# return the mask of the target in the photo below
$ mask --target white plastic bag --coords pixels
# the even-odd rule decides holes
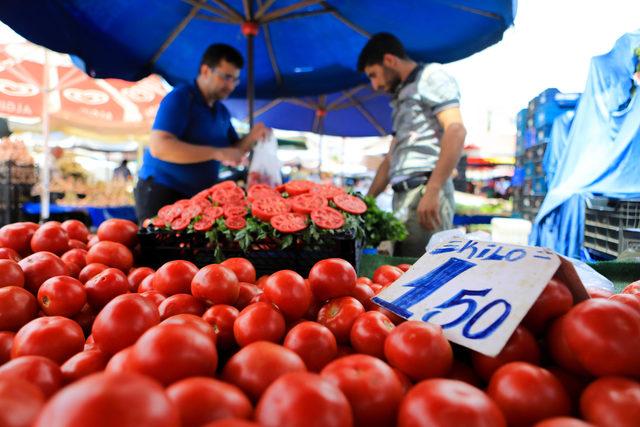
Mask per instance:
[[[268,136],[254,147],[252,160],[248,170],[247,187],[248,188],[255,184],[266,184],[273,187],[282,184],[281,169],[281,164],[277,156],[277,151],[278,147],[276,138],[272,132],[269,132]]]

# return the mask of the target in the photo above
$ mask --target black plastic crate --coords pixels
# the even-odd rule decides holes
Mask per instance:
[[[586,200],[584,238],[584,246],[588,249],[593,249],[616,258],[622,251],[621,243],[624,238],[623,233],[625,229],[629,229],[640,228],[640,199],[618,199],[599,196],[594,196]]]
[[[306,278],[314,264],[323,259],[332,258],[341,258],[350,262],[358,272],[362,251],[362,241],[355,238],[353,234],[343,234],[324,238],[322,243],[310,247],[302,241],[301,237],[295,235],[293,244],[285,249],[279,249],[277,242],[254,243],[248,252],[242,251],[236,242],[220,241],[222,258],[242,257],[248,259],[254,266],[258,276],[269,274],[279,270],[289,269],[297,272]],[[141,229],[138,235],[141,247],[141,252],[137,259],[138,264],[151,267],[156,269],[166,262],[174,260],[187,260],[200,267],[219,262],[215,255],[215,244],[208,241],[204,232],[180,233],[169,231],[154,231],[147,229]]]

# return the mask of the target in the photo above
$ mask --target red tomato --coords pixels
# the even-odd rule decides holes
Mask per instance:
[[[121,270],[114,268],[108,268],[87,281],[85,284],[85,289],[88,303],[94,308],[98,310],[105,306],[107,303],[119,295],[125,294],[129,292],[129,285],[126,276]]]
[[[156,292],[160,293],[159,294],[164,296],[164,295],[154,289],[153,284],[153,279],[155,275],[155,273],[153,273],[144,278],[140,283],[137,290],[138,293],[142,293],[151,291]]]
[[[477,427],[502,427],[506,426],[505,418],[496,404],[482,391],[464,382],[446,379],[429,379],[421,382],[411,389],[403,400],[399,410],[398,427],[445,427],[454,426]]]
[[[611,300],[622,303],[630,307],[637,312],[640,313],[640,294],[624,293],[619,294],[614,294],[608,299]]]
[[[608,298],[613,295],[613,292],[608,290],[597,287],[588,287],[586,288],[588,293],[591,298]]]
[[[309,308],[313,297],[309,284],[297,273],[291,270],[282,270],[274,273],[267,278],[263,286],[264,294],[267,300],[275,304],[285,316],[288,321],[296,320],[302,318]]]
[[[134,269],[130,271],[127,277],[129,284],[129,290],[132,292],[137,292],[139,286],[143,279],[150,275],[154,273],[154,270],[148,267],[140,267]]]
[[[214,329],[217,344],[220,349],[227,350],[235,345],[234,328],[235,321],[239,314],[238,309],[229,305],[219,304],[211,307],[203,314],[202,318],[210,324]]]
[[[70,249],[61,256],[61,259],[66,262],[72,262],[78,265],[82,270],[86,265],[86,261],[87,251],[83,249]]]
[[[252,284],[256,282],[256,271],[254,267],[250,261],[244,258],[228,258],[221,263],[221,265],[232,270],[236,275],[240,282],[252,283]]]
[[[604,377],[596,380],[586,388],[580,400],[581,412],[586,420],[598,426],[637,427],[640,420],[640,383],[627,378],[617,377]]]
[[[218,264],[212,264],[204,267],[198,271],[192,279],[190,289],[193,296],[200,298],[212,304],[224,304],[233,305],[236,301],[239,295],[239,281],[233,270]]]
[[[334,299],[325,304],[319,311],[317,321],[328,328],[335,335],[336,339],[339,344],[348,344],[350,339],[350,331],[357,317],[365,312],[364,308],[360,302],[352,297],[348,296]]]
[[[241,349],[229,359],[222,372],[222,377],[225,381],[234,384],[244,391],[250,398],[256,401],[271,383],[284,374],[291,372],[306,371],[305,363],[296,353],[282,346],[264,341],[252,343]]]
[[[89,249],[100,241],[97,235],[94,235],[90,234],[89,237],[89,239],[87,243],[87,248]]]
[[[211,421],[234,417],[248,419],[252,416],[253,408],[249,400],[240,389],[233,385],[210,378],[192,377],[175,383],[166,389],[166,393],[168,397],[180,413],[182,427],[200,427]]]
[[[5,378],[0,380],[0,425],[4,427],[31,427],[45,403],[45,397],[41,391],[35,386],[23,380],[15,378]]]
[[[70,318],[79,313],[87,302],[87,298],[84,286],[79,280],[66,276],[57,276],[46,280],[39,289],[37,295],[39,305],[46,315],[51,316],[61,316]]]
[[[270,219],[270,223],[274,229],[282,233],[296,233],[301,231],[307,228],[308,224],[308,219],[307,215],[302,214],[298,213],[284,213],[275,215]]]
[[[244,217],[240,216],[233,216],[225,219],[225,223],[226,227],[230,230],[239,230],[243,229],[246,225],[246,220]]]
[[[328,200],[324,197],[318,194],[312,193],[305,194],[289,198],[293,212],[297,213],[291,215],[302,215],[300,218],[304,219],[304,226],[306,229],[306,223],[307,215],[313,211],[328,205]]]
[[[145,332],[134,345],[130,355],[131,366],[137,371],[156,379],[166,386],[182,379],[193,376],[213,376],[217,367],[218,357],[214,341],[210,337],[191,326],[176,324],[166,324],[153,327]]]
[[[86,335],[90,335],[91,330],[93,322],[96,316],[96,312],[89,304],[85,304],[81,311],[77,315],[73,317],[73,320],[80,325]]]
[[[85,266],[79,273],[78,278],[81,282],[86,283],[90,279],[101,272],[109,268],[107,265],[99,263],[90,263]]]
[[[396,367],[415,381],[435,377],[441,377],[447,374],[451,369],[453,356],[451,346],[443,334],[440,326],[419,321],[408,321],[399,325],[390,332],[384,344],[384,352],[387,360],[391,366]]]
[[[580,396],[591,380],[591,378],[580,377],[561,368],[555,367],[548,367],[547,370],[553,374],[561,383],[567,392],[572,404],[572,413],[579,413],[579,404]]]
[[[373,304],[371,309],[369,310],[372,311],[376,311],[381,313],[388,317],[394,324],[394,325],[398,325],[406,321],[405,320],[405,319],[386,309],[380,306]]]
[[[28,256],[31,252],[31,248],[30,244],[32,237],[39,226],[33,223],[20,222],[6,225],[0,228],[0,246],[10,248],[14,250],[22,256]]]
[[[404,272],[408,271],[411,267],[413,265],[404,263],[403,264],[399,264],[395,266]]]
[[[180,427],[180,420],[178,411],[170,402],[161,386],[149,378],[133,373],[98,373],[82,379],[68,386],[48,402],[42,411],[34,427],[69,427],[102,426],[135,427]]]
[[[584,368],[578,360],[576,355],[569,347],[566,340],[566,333],[564,327],[564,323],[566,315],[560,317],[553,322],[548,330],[546,338],[548,352],[555,363],[564,369],[572,373],[585,377],[590,376],[589,372]]]
[[[170,296],[162,301],[158,307],[161,319],[163,320],[178,314],[192,314],[200,316],[206,311],[207,307],[203,301],[189,294],[176,294]]]
[[[151,291],[146,291],[138,294],[154,304],[157,308],[166,298],[162,294],[154,290],[149,290]]]
[[[225,419],[214,421],[202,426],[205,427],[262,427],[261,425],[254,422],[242,419],[234,418]]]
[[[382,313],[375,311],[368,311],[358,316],[352,326],[350,333],[350,343],[357,352],[377,357],[384,360],[384,344],[387,337],[394,328],[394,324]]]
[[[178,314],[170,317],[162,321],[161,324],[176,324],[185,325],[196,328],[196,329],[210,337],[216,343],[216,335],[213,326],[211,325],[201,317],[192,314],[188,314]]]
[[[254,298],[262,294],[264,292],[255,285],[250,283],[243,282],[239,282],[239,294],[234,306],[239,309],[243,309],[251,303]]]
[[[74,278],[78,277],[81,270],[82,270],[80,266],[73,262],[65,262],[65,263],[67,270],[67,276]]]
[[[513,362],[502,366],[495,372],[490,381],[487,391],[488,395],[494,400],[503,412],[510,427],[529,426],[539,421],[556,416],[562,416],[569,415],[571,411],[571,404],[567,393],[558,379],[545,369],[523,362]]]
[[[198,273],[198,269],[193,263],[182,260],[177,260],[168,262],[161,266],[156,272],[153,277],[153,288],[164,295],[168,296],[181,293],[191,293],[191,283],[194,277]]]
[[[88,248],[87,244],[79,240],[73,239],[69,239],[69,248],[72,249],[78,249],[87,250]]]
[[[534,365],[540,364],[540,350],[536,341],[532,334],[522,326],[518,326],[509,339],[504,347],[497,356],[493,357],[487,356],[477,352],[472,352],[472,361],[474,369],[482,379],[488,382],[493,373],[500,367],[510,362],[519,361],[529,362]]]
[[[5,363],[11,359],[11,350],[15,334],[11,332],[0,332],[0,367]]]
[[[286,192],[287,192],[289,196],[295,196],[309,192],[318,185],[313,182],[305,180],[294,180],[288,182],[284,184],[284,188]]]
[[[133,265],[133,256],[131,251],[125,246],[120,243],[108,241],[101,241],[90,247],[90,248],[87,254],[87,263],[100,263],[119,269],[123,272],[128,272]]]
[[[281,341],[285,333],[285,320],[281,313],[269,303],[263,302],[258,302],[250,305],[241,311],[233,325],[234,336],[237,343],[242,347],[254,342],[263,340],[277,343]]]
[[[312,268],[309,273],[309,282],[315,298],[320,301],[351,295],[354,290],[357,277],[354,267],[345,260],[336,258],[332,258],[318,261]]]
[[[573,296],[565,284],[557,279],[551,279],[539,297],[526,315],[522,322],[525,327],[530,331],[536,334],[541,333],[552,319],[559,317],[569,311],[573,305]]]
[[[61,366],[61,370],[65,383],[70,383],[78,380],[91,374],[105,370],[108,360],[108,356],[100,350],[96,349],[86,350],[78,353],[69,359]]]
[[[30,292],[20,287],[9,286],[0,288],[0,331],[16,331],[36,317],[38,309],[38,305],[34,296]]]
[[[337,353],[337,345],[335,337],[329,329],[322,325],[315,322],[305,321],[294,326],[287,334],[284,341],[284,347],[290,349],[300,356],[309,371],[319,372],[322,368],[336,357]]]
[[[396,368],[391,367],[393,370],[403,387],[403,394],[407,395],[406,394],[413,386],[413,384],[409,377],[401,371]]]
[[[636,376],[640,374],[640,313],[626,305],[615,301],[601,298],[597,298],[585,301],[575,306],[566,316],[563,327],[565,338],[569,348],[575,353],[581,365],[591,373],[598,376],[609,375],[623,375]]]
[[[482,379],[478,375],[469,365],[458,360],[454,359],[451,371],[448,373],[447,378],[452,380],[456,380],[464,382],[472,386],[479,388],[483,387]]]
[[[14,249],[6,247],[0,247],[0,259],[5,259],[12,260],[18,262],[22,259],[21,258],[20,256]]]
[[[138,294],[127,294],[115,297],[96,316],[92,329],[92,335],[98,348],[106,354],[110,356],[135,343],[143,333],[160,322],[160,316],[155,305]]]
[[[537,423],[532,427],[596,427],[591,424],[575,418],[567,417],[554,417]]]
[[[367,311],[375,305],[370,299],[374,296],[374,292],[372,288],[366,284],[361,282],[357,282],[355,286],[354,291],[352,295],[355,298],[364,306]]]
[[[53,222],[47,222],[38,228],[35,232],[31,240],[31,248],[33,252],[37,252],[46,251],[51,252],[57,255],[61,255],[69,249],[68,242],[69,236],[59,223]]]
[[[59,276],[67,274],[67,268],[64,262],[58,257],[52,253],[48,252],[38,252],[27,257],[21,260],[19,264],[25,275],[25,288],[35,295],[43,282],[52,277]]]
[[[52,316],[34,319],[19,330],[15,337],[12,349],[12,358],[29,355],[38,355],[47,357],[59,364],[61,364],[75,354],[83,350],[85,340],[83,332],[80,326],[72,320],[59,316]]]
[[[19,264],[15,261],[7,259],[0,259],[0,287],[12,286],[23,287],[25,281],[24,274]]]
[[[138,226],[134,222],[123,219],[111,218],[101,223],[97,231],[97,235],[100,241],[111,241],[120,243],[130,248],[134,247],[137,243],[138,239],[137,238]]]
[[[332,230],[341,228],[344,225],[345,221],[343,214],[339,211],[330,207],[324,207],[312,211],[310,217],[314,224],[319,228]]]
[[[305,372],[294,372],[282,376],[270,385],[264,393],[256,408],[255,420],[263,426],[268,427],[292,427],[296,426],[315,427],[351,427],[353,423],[353,418],[349,402],[340,389],[319,375]]]
[[[627,294],[627,293],[636,294],[640,294],[640,280],[637,281],[632,283],[631,283],[625,287],[622,291],[622,293]]]
[[[365,202],[361,199],[355,196],[347,194],[341,194],[333,197],[333,201],[337,207],[351,214],[358,215],[364,214],[367,210],[367,206]]]
[[[124,349],[120,351],[111,357],[107,364],[105,368],[105,372],[113,373],[126,372],[135,372],[132,362],[131,354],[133,349],[133,346]]]
[[[362,283],[368,285],[366,286],[370,286],[373,285],[373,281],[370,278],[361,276],[357,278],[356,283]]]
[[[377,283],[385,287],[389,285],[399,278],[403,274],[403,270],[391,265],[382,265],[375,270],[372,278],[374,283]]]
[[[17,378],[28,382],[38,387],[47,399],[61,388],[63,384],[63,377],[59,366],[49,358],[38,356],[24,356],[11,360],[0,367],[0,379],[11,378]]]
[[[78,220],[71,219],[64,221],[60,226],[67,232],[69,239],[73,239],[77,240],[81,242],[87,242],[88,240],[89,232],[85,224]]]
[[[366,426],[386,426],[394,424],[400,403],[403,398],[403,386],[390,366],[375,357],[364,355],[351,355],[336,360],[328,364],[321,372],[321,376],[339,388],[349,400],[353,413],[355,425]]]

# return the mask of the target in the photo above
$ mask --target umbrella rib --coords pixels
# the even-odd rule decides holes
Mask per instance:
[[[284,7],[263,15],[261,22],[269,22],[275,18],[279,18],[289,13],[302,8],[324,2],[321,0],[303,0],[299,2],[286,7]]]
[[[215,8],[210,5],[206,4],[205,2],[201,3],[197,0],[181,0],[184,2],[193,6],[199,6],[200,8],[217,15],[221,17],[226,18],[230,21],[234,19],[234,16],[223,10]]]
[[[211,0],[211,2],[212,2],[229,13],[231,15],[241,20],[242,21],[244,21],[244,18],[241,13],[240,13],[234,9],[229,5],[222,0]]]
[[[250,0],[242,0],[243,6],[244,16],[246,20],[246,21],[250,21],[252,18],[252,12],[251,7]]]
[[[198,4],[194,5],[189,13],[171,33],[167,39],[163,43],[153,56],[150,62],[152,65],[156,63],[160,57],[168,47],[186,27],[191,20],[195,17],[202,7],[205,0],[200,1],[202,2],[195,2]],[[188,0],[184,0],[188,2]]]
[[[355,92],[359,91],[362,87],[363,86],[358,86],[345,91],[343,91],[342,95],[332,102],[332,103],[327,106],[327,110],[332,110],[341,108],[339,104],[344,100],[347,99],[351,99],[351,95],[355,94]],[[351,105],[351,104],[347,104],[346,107],[352,106]]]
[[[255,19],[259,21],[260,21],[262,17],[270,7],[274,4],[276,0],[267,0],[264,4],[260,5],[255,15]]]
[[[305,12],[293,13],[276,18],[269,20],[269,23],[299,18],[303,18],[307,17],[312,16],[331,13],[332,12],[328,10],[323,9],[321,10],[309,11]]]
[[[438,2],[453,8],[459,9],[468,12],[486,17],[496,20],[501,21],[505,20],[498,14],[466,6],[458,4],[446,2],[447,1],[440,1]]]
[[[260,109],[256,110],[254,114],[256,117],[266,112],[275,107],[285,100],[281,98],[279,98],[270,102],[266,105]]]
[[[328,11],[344,24],[356,32],[368,38],[372,35],[371,34],[348,19],[341,14],[334,8],[327,4],[326,1],[322,1],[322,3]]]
[[[385,135],[385,130],[380,124],[364,107],[358,100],[354,98],[347,94],[347,97],[353,101],[355,106],[361,113],[381,135]]]
[[[313,103],[302,100],[304,99],[289,98],[285,98],[284,101],[294,105],[296,105],[313,110],[317,109],[318,105],[314,105]]]
[[[270,31],[267,24],[263,25],[264,32],[264,36],[268,55],[275,75],[276,81],[278,86],[281,86],[283,82],[282,75],[276,60],[275,53],[273,48],[273,44],[270,35]]]
[[[236,24],[242,22],[234,19],[232,20],[228,19],[230,18],[217,17],[209,16],[201,14],[194,17],[197,19],[204,20],[217,23],[219,23]]]

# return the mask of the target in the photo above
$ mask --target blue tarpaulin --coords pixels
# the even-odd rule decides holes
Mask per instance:
[[[536,218],[530,238],[531,244],[549,247],[562,254],[578,258],[582,248],[584,228],[584,199],[594,193],[619,198],[632,198],[640,196],[640,102],[638,98],[639,89],[632,79],[638,61],[634,52],[640,45],[640,30],[622,36],[610,52],[592,59],[586,87],[565,138],[564,134],[568,118],[562,116],[556,120],[551,142],[553,159],[555,170],[549,182],[549,190]]]

